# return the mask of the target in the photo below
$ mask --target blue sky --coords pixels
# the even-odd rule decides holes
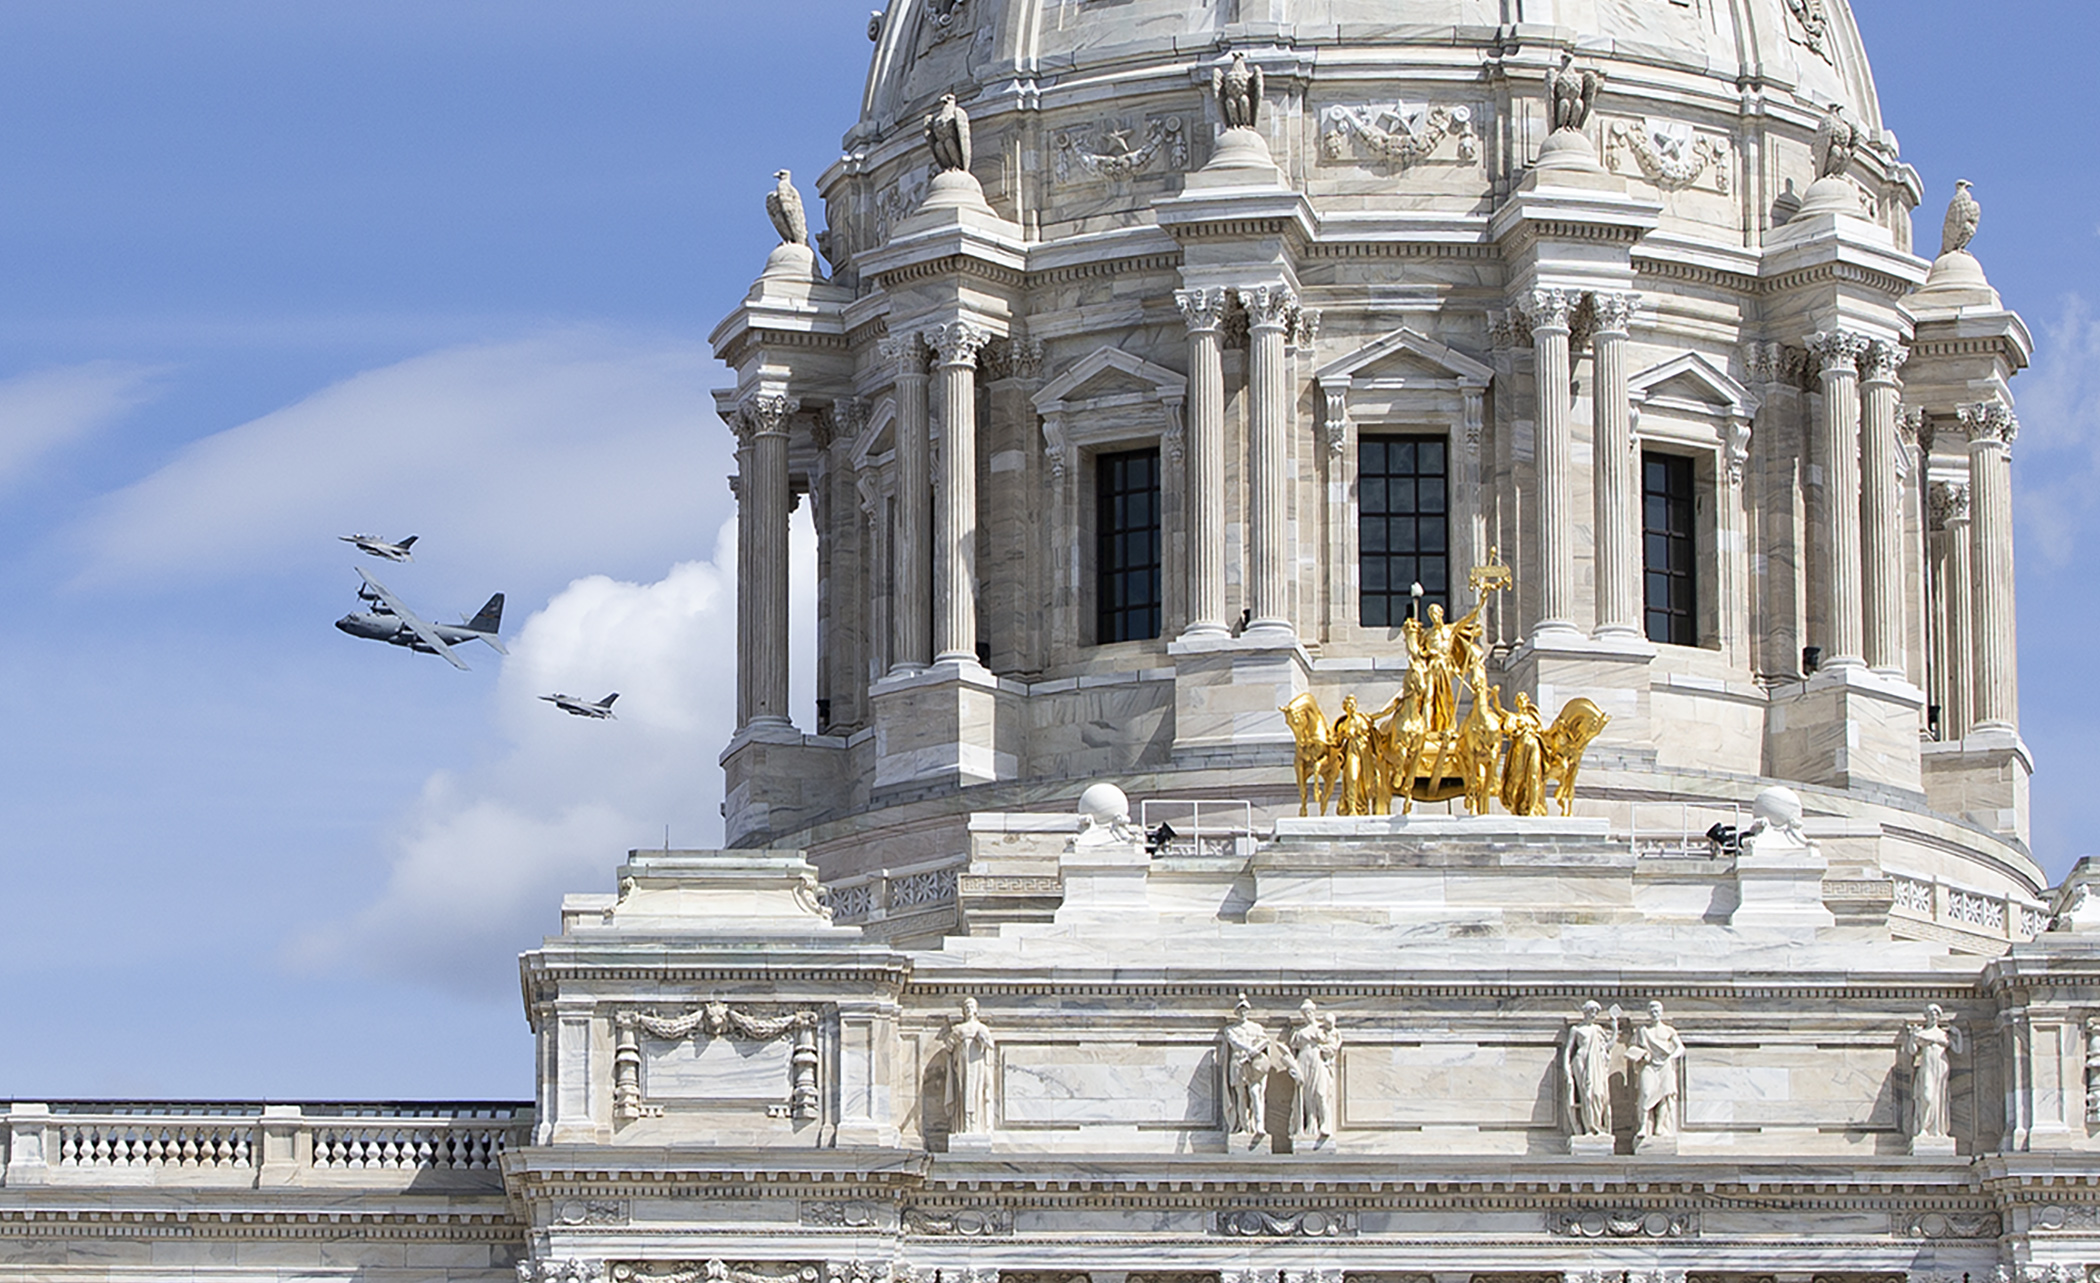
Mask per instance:
[[[809,187],[856,113],[868,54],[865,0],[592,0],[184,0],[0,0],[0,642],[0,978],[21,1014],[0,1046],[0,1096],[529,1096],[530,1058],[511,959],[553,924],[561,890],[607,890],[619,850],[716,839],[732,587],[720,567],[730,448],[705,395],[726,378],[704,341],[774,241],[759,202],[783,164]],[[1857,0],[1891,124],[1927,180],[1926,237],[1957,177],[1972,178],[1988,212],[1976,252],[2044,345],[2020,387],[2021,623],[2026,732],[2038,755],[2036,846],[2054,873],[2092,847],[2095,697],[2083,648],[2096,626],[2082,559],[2100,537],[2087,497],[2100,477],[2100,182],[2081,158],[2095,113],[2081,56],[2100,29],[2091,4]],[[470,651],[473,673],[344,639],[326,626],[351,603],[351,559],[333,537],[354,528],[423,536],[415,566],[374,569],[414,606],[450,617],[505,589],[513,660]],[[595,696],[619,685],[624,721],[609,725],[558,717],[531,697],[555,686]]]

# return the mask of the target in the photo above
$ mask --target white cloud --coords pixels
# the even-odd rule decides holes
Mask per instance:
[[[86,551],[85,580],[169,583],[178,568],[183,583],[313,565],[342,551],[333,536],[362,530],[423,537],[418,553],[443,552],[435,575],[448,596],[485,590],[487,579],[514,571],[560,574],[625,562],[660,565],[664,548],[688,547],[727,510],[728,435],[715,420],[707,390],[721,371],[693,345],[639,344],[572,330],[514,342],[448,349],[354,376],[283,409],[197,442],[156,473],[106,498],[74,532]],[[445,578],[472,567],[473,583]]]
[[[613,869],[627,849],[657,845],[668,823],[674,845],[701,848],[719,842],[722,777],[717,758],[734,725],[735,538],[733,521],[722,526],[713,560],[680,563],[658,582],[638,585],[593,575],[571,583],[518,630],[497,682],[495,717],[510,751],[481,769],[434,774],[392,838],[391,871],[377,901],[293,945],[308,964],[353,963],[477,991],[514,984],[509,958],[557,928],[556,908],[564,892],[612,890]],[[617,721],[595,721],[564,715],[537,697],[555,690],[594,698],[618,690]],[[797,574],[793,621],[796,654],[810,651],[814,593],[807,574]],[[793,561],[805,569],[814,561],[814,535],[801,520],[793,527]],[[796,686],[806,706],[810,684],[805,670]]]
[[[57,450],[93,436],[151,397],[151,382],[160,369],[110,361],[100,361],[27,373],[0,382],[0,488],[21,481],[37,463]]]

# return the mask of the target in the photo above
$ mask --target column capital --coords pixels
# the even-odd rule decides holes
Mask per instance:
[[[1040,379],[1043,356],[1042,343],[1020,336],[993,338],[984,348],[982,359],[987,379],[994,382],[1012,380],[1034,383]]]
[[[1175,300],[1191,333],[1216,332],[1221,328],[1230,300],[1230,290],[1221,287],[1215,288],[1175,291]]]
[[[1288,286],[1279,283],[1274,284],[1235,288],[1233,292],[1248,315],[1250,328],[1256,330],[1273,330],[1286,333],[1292,328],[1299,305],[1298,297]]]
[[[1970,488],[1968,482],[1954,481],[1932,482],[1928,498],[1931,528],[1943,530],[1968,522],[1970,509]]]
[[[1642,297],[1636,292],[1592,292],[1589,297],[1594,318],[1592,338],[1607,338],[1622,339],[1627,337],[1633,317],[1637,313]]]
[[[1898,372],[1912,355],[1907,347],[1889,340],[1874,339],[1869,341],[1861,362],[1861,373],[1866,382],[1894,383]]]
[[[1809,369],[1809,354],[1800,347],[1778,342],[1753,341],[1745,346],[1746,370],[1751,382],[1758,384],[1778,384],[1799,387]]]
[[[1574,309],[1581,303],[1582,296],[1576,291],[1549,288],[1533,290],[1518,300],[1517,310],[1527,321],[1535,343],[1541,332],[1564,337],[1570,332]]]
[[[877,348],[878,357],[883,363],[894,366],[897,375],[905,377],[926,375],[926,342],[923,334],[909,332],[893,334],[878,341]]]
[[[1808,353],[1817,362],[1820,373],[1827,377],[1834,374],[1858,374],[1860,361],[1874,341],[1869,336],[1851,331],[1833,330],[1818,332],[1809,336],[1806,343]]]
[[[761,393],[745,399],[739,405],[730,426],[742,442],[759,437],[785,435],[789,421],[801,408],[800,400],[781,394]]]
[[[957,319],[934,327],[926,335],[926,342],[936,353],[942,367],[975,367],[979,353],[996,337],[990,329],[966,320]]]
[[[1302,351],[1311,349],[1317,341],[1321,323],[1321,312],[1316,309],[1306,309],[1301,307],[1295,311],[1292,318],[1289,339],[1290,345]]]
[[[829,405],[818,412],[813,429],[813,437],[819,450],[825,451],[838,441],[852,442],[866,424],[867,405],[861,398],[847,396],[836,398]]]
[[[2009,448],[2018,435],[2019,423],[2011,407],[2000,401],[1994,400],[1960,406],[1958,412],[1959,419],[1972,448],[1981,445],[1999,445]]]

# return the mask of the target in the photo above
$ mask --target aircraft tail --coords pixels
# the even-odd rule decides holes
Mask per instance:
[[[463,626],[475,632],[500,654],[507,654],[507,650],[498,639],[505,599],[503,593],[499,592],[493,595],[479,612]]]
[[[411,548],[417,540],[419,536],[412,534],[402,539],[398,542],[398,546],[405,550]]]
[[[609,709],[618,698],[618,693],[614,692],[606,696],[601,702],[601,705]]]

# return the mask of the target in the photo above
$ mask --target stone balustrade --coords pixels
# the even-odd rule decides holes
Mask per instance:
[[[952,913],[957,897],[958,877],[963,866],[952,859],[933,865],[886,869],[847,877],[825,884],[820,897],[831,910],[834,922],[843,925],[856,925],[929,912]]]
[[[0,1187],[113,1185],[225,1187],[314,1185],[392,1188],[438,1184],[461,1189],[501,1189],[501,1154],[529,1138],[533,1112],[529,1105],[501,1102],[419,1104],[307,1103],[14,1102],[0,1107],[6,1160]]]
[[[1957,886],[1938,878],[1891,873],[1890,878],[1895,899],[1891,911],[1892,922],[1931,924],[1933,938],[1946,931],[1998,941],[2019,942],[2033,939],[2047,929],[2050,910],[2038,901]]]

